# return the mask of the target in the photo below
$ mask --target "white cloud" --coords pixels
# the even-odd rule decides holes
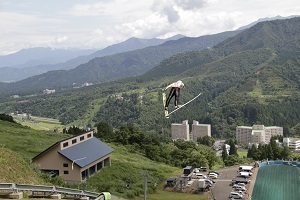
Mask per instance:
[[[61,47],[65,48],[69,47],[86,48],[102,48],[115,43],[123,41],[131,37],[148,38],[160,37],[161,38],[169,37],[176,34],[181,34],[189,36],[199,36],[207,34],[212,34],[235,29],[248,24],[260,18],[267,17],[298,15],[300,14],[300,5],[298,0],[275,1],[271,0],[252,0],[248,1],[234,0],[151,0],[144,1],[138,0],[84,0],[86,1],[76,0],[63,1],[57,0],[43,0],[43,4],[39,1],[34,3],[30,0],[16,1],[18,0],[0,0],[0,55],[12,51],[16,51],[27,47],[44,46]]]
[[[74,5],[71,11],[71,13],[75,16],[100,16],[104,14],[105,14],[105,8],[103,4],[104,3],[98,3],[94,4],[78,4]]]
[[[202,8],[209,2],[206,0],[174,0],[175,4],[185,10],[193,10],[201,8]]]

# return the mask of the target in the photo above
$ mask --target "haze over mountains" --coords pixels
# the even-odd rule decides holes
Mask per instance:
[[[99,83],[142,74],[151,69],[161,62],[164,59],[176,54],[188,51],[201,50],[212,47],[222,41],[241,32],[239,31],[234,31],[232,32],[226,32],[218,34],[193,38],[186,37],[176,40],[171,40],[156,46],[149,46],[145,48],[101,57],[97,57],[73,69],[67,70],[62,70],[50,71],[46,73],[28,78],[14,83],[4,84],[0,91],[17,91],[29,89],[40,89],[47,88],[71,86],[75,84],[80,85],[86,82]],[[96,56],[100,56],[98,52]],[[95,56],[96,53],[92,54]]]
[[[174,40],[184,37],[183,35],[176,35],[166,39],[147,39],[131,38],[123,42],[109,46],[101,50],[68,50],[45,48],[40,47],[38,48],[25,49],[10,55],[4,56],[0,56],[0,82],[13,82],[17,81],[36,75],[44,73],[55,70],[67,70],[72,69],[97,57],[101,57],[115,54],[144,48],[149,46],[153,46],[161,44],[167,41]]]

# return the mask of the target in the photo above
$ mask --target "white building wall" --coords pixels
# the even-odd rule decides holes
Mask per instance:
[[[182,124],[177,123],[173,123],[171,124],[171,128],[172,140],[182,139],[187,141],[191,140],[190,139],[189,133],[190,135],[188,120],[186,120],[181,123]]]
[[[199,122],[194,120],[192,126],[192,135],[193,141],[197,141],[197,138],[200,137],[207,136],[211,137],[211,125],[209,124],[199,124]]]
[[[240,126],[236,127],[236,138],[239,143],[249,144],[250,143],[255,143],[259,144],[260,143],[267,144],[269,143],[272,136],[279,135],[283,135],[283,127],[271,126],[273,127],[266,127],[263,125],[253,125],[252,127],[246,126]]]
[[[300,138],[283,138],[283,144],[288,146],[290,149],[295,150],[300,150]]]

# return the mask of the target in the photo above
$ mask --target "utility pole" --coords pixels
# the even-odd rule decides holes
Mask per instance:
[[[144,181],[144,185],[143,183],[144,187],[144,200],[147,200],[147,186],[148,178],[148,174],[144,172],[142,172],[141,176],[142,174]]]
[[[147,200],[147,175],[145,175],[144,178],[144,200]]]

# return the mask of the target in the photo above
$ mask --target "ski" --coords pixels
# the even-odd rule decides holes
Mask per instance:
[[[164,109],[165,109],[166,98],[166,94],[164,92],[162,93],[163,101]],[[168,111],[169,110],[163,110],[165,111],[165,117],[168,118],[169,118],[168,114],[169,116]]]
[[[167,114],[166,118],[169,118],[169,115],[175,112],[185,106],[193,101],[201,95],[203,93],[199,93],[199,94],[189,101],[182,105],[178,108],[177,108],[169,113]]]

